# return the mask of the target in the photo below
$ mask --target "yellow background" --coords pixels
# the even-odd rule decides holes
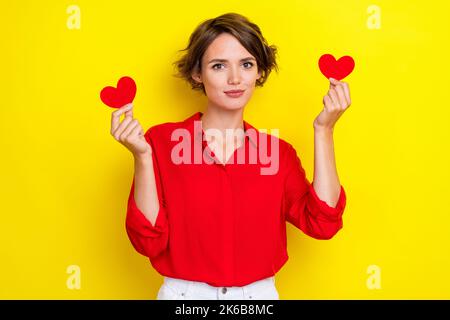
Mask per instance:
[[[204,108],[206,99],[173,76],[172,62],[178,57],[177,51],[185,47],[190,34],[201,21],[228,12],[239,12],[259,25],[269,43],[278,45],[280,73],[272,73],[264,87],[257,90],[245,111],[245,119],[258,128],[278,128],[281,136],[297,149],[309,179],[313,177],[313,120],[322,108],[322,98],[328,90],[328,81],[319,71],[317,61],[322,54],[351,55],[357,63],[354,72],[344,80],[350,84],[352,104],[337,123],[334,137],[339,176],[348,196],[343,229],[330,241],[314,240],[288,223],[288,246],[290,259],[276,276],[276,284],[282,299],[450,299],[450,280],[449,137],[449,92],[448,3],[428,1],[254,1],[172,1],[168,2],[122,1],[3,1],[0,7],[1,109],[0,143],[1,150],[0,299],[154,299],[163,280],[146,259],[133,250],[125,231],[126,204],[133,173],[132,155],[109,134],[111,109],[100,103],[99,92],[105,85],[115,85],[120,76],[129,75],[135,79],[138,87],[134,114],[144,128],[163,122],[181,120]],[[81,28],[73,31],[67,27],[68,5],[78,5],[81,11]],[[71,289],[66,286],[69,265],[78,265],[81,271],[81,289]],[[377,4],[381,10],[381,29],[369,29],[367,7]],[[367,287],[368,269],[373,264],[381,269],[381,289],[371,289]]]

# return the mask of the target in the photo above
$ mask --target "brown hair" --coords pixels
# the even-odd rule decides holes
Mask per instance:
[[[201,60],[206,50],[216,37],[223,33],[228,33],[234,36],[256,59],[258,68],[258,72],[261,72],[261,77],[256,80],[256,86],[262,87],[273,68],[278,72],[278,66],[276,62],[277,47],[273,45],[269,46],[263,36],[259,27],[240,14],[234,13],[227,13],[215,18],[207,20],[198,25],[190,37],[188,46],[184,49],[177,52],[187,51],[179,60],[173,63],[177,69],[175,76],[184,79],[190,84],[192,89],[202,91],[206,94],[203,84],[197,82],[191,77],[192,73],[201,72]]]

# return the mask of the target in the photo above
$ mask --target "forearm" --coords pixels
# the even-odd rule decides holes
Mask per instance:
[[[330,207],[335,207],[339,199],[340,187],[340,183],[336,167],[334,148],[333,133],[333,129],[322,129],[314,128],[314,173],[313,186],[319,198],[327,203]]]
[[[152,156],[151,154],[147,154],[144,156],[134,157],[135,170],[134,177],[135,178],[134,195],[136,206],[141,210],[144,215],[154,226],[155,224],[159,209],[159,203],[155,179]]]

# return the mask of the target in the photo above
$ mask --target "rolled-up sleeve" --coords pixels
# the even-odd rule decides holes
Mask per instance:
[[[282,207],[285,214],[286,220],[301,230],[306,234],[314,238],[323,240],[332,238],[343,226],[343,221],[342,217],[346,204],[346,195],[342,184],[340,187],[340,192],[338,201],[335,207],[332,207],[318,197],[312,184],[308,180],[299,158],[294,148],[290,144],[286,156],[286,165],[287,169],[284,187],[283,202]]]
[[[167,212],[162,190],[162,186],[155,150],[152,145],[153,152],[152,153],[155,178],[159,202],[159,211],[154,225],[147,219],[141,210],[137,207],[134,195],[135,181],[134,177],[133,179],[128,199],[126,219],[126,230],[129,238],[134,248],[141,254],[150,258],[156,257],[166,249],[168,244],[169,229],[169,225],[167,217]],[[149,130],[145,135],[147,141],[151,145],[153,144],[150,138]]]

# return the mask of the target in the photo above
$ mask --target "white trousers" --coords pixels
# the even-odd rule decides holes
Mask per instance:
[[[275,286],[275,277],[273,276],[260,280],[256,281],[247,285],[239,287],[235,286],[231,287],[215,287],[203,282],[191,281],[168,277],[164,277],[164,282],[160,288],[157,296],[157,300],[279,300],[279,295]]]

